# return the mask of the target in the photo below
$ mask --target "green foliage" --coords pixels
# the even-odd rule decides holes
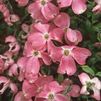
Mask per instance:
[[[84,72],[85,72],[93,76],[95,75],[95,74],[94,70],[90,67],[86,65],[82,66],[81,66]]]

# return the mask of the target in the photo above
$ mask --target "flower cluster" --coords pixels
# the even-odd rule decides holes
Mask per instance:
[[[14,101],[71,101],[73,96],[73,98],[78,97],[81,95],[79,94],[89,95],[99,101],[101,100],[100,95],[101,86],[101,82],[96,76],[92,79],[90,79],[89,75],[85,73],[78,72],[78,65],[85,65],[87,60],[87,58],[91,56],[91,51],[88,49],[80,45],[83,39],[83,35],[80,30],[73,28],[71,28],[71,16],[63,10],[64,11],[61,10],[66,8],[71,7],[73,12],[77,15],[79,15],[83,13],[87,10],[87,0],[32,0],[30,3],[30,0],[15,0],[17,3],[19,7],[26,7],[26,9],[30,15],[32,22],[30,25],[23,23],[21,27],[24,32],[26,35],[21,38],[26,41],[25,42],[23,46],[21,46],[16,37],[11,35],[6,37],[5,40],[5,44],[8,45],[8,50],[3,53],[0,57],[0,85],[2,85],[2,88],[0,88],[0,94],[2,94],[7,90],[5,89],[10,88],[12,92],[15,96]],[[0,11],[3,13],[5,20],[8,24],[9,25],[13,25],[13,23],[19,20],[20,20],[18,16],[11,14],[10,13],[3,1],[1,0],[0,3]],[[59,75],[60,75],[65,78],[60,82],[54,77],[54,73],[46,74],[43,73],[42,70],[45,65],[45,69],[52,70],[50,69],[55,69],[55,71],[52,71]],[[101,4],[100,0],[96,0],[94,1],[98,4],[93,9],[93,11],[98,13],[101,12]],[[73,76],[77,76],[82,85],[82,87],[80,87],[81,85],[77,84],[71,79],[69,78]],[[90,92],[93,91],[93,94]]]
[[[7,24],[11,26],[12,24],[13,26],[13,23],[18,21],[19,19],[19,17],[15,14],[11,14],[9,10],[3,1],[4,0],[0,0],[0,12],[3,13],[4,19],[4,20]]]

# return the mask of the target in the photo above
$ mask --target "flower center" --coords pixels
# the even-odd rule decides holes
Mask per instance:
[[[69,52],[66,48],[66,51],[65,49],[63,54],[66,56],[70,55],[69,54]]]
[[[87,83],[87,88],[92,89],[92,88],[95,84],[96,83],[87,82],[86,85]]]
[[[41,0],[41,4],[44,5],[46,4],[46,1],[45,0]]]
[[[47,41],[49,39],[49,35],[47,34],[45,34],[44,37]]]
[[[54,93],[53,95],[52,93],[48,95],[48,99],[49,101],[53,101],[54,99]]]
[[[39,54],[39,52],[38,51],[34,51],[33,54],[34,56],[38,56]]]

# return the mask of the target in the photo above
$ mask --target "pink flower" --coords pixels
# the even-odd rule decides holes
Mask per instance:
[[[101,13],[101,0],[94,0],[97,4],[93,9],[92,11],[96,13]]]
[[[28,8],[28,12],[31,14],[32,18],[37,19],[35,20],[40,20],[46,22],[48,20],[50,20],[54,18],[59,12],[58,6],[57,8],[53,3],[49,2],[52,0],[36,0],[34,3],[30,4]]]
[[[13,93],[14,94],[16,94],[18,90],[17,85],[16,84],[11,82],[9,86],[9,87]]]
[[[90,79],[90,78],[86,73],[82,73],[78,76],[83,86],[82,85],[81,92],[79,93],[83,94],[88,95],[91,93],[87,90],[90,89],[88,90],[93,90],[94,94],[93,92],[93,95],[90,95],[95,98],[95,99],[100,101],[101,99],[101,95],[100,97],[101,93],[100,95],[101,85],[101,81],[96,77],[95,77],[92,79]]]
[[[32,46],[27,42],[26,41],[25,47],[24,54],[27,58],[26,65],[26,70],[25,75],[26,79],[30,81],[30,82],[34,82],[37,78],[38,72],[39,74],[40,67],[42,64],[43,63],[47,64],[45,65],[50,65],[51,63],[51,59],[48,54],[48,53],[43,50],[39,51],[38,50],[34,50]]]
[[[97,4],[101,5],[101,0],[94,0]]]
[[[99,13],[101,13],[101,5],[97,5],[91,10],[94,12],[98,14]]]
[[[12,53],[8,51],[3,54],[5,55],[0,55],[0,59],[1,57],[4,61],[4,70],[8,69],[8,67],[12,65],[13,63],[14,65],[14,60],[12,58]]]
[[[10,88],[13,93],[16,93],[18,91],[17,86],[13,83],[7,78],[3,76],[0,76],[0,86],[3,88],[0,88],[0,94],[3,94],[6,89],[9,88]]]
[[[29,81],[25,80],[24,81],[22,85],[22,90],[23,94],[26,99],[30,99],[34,96],[36,95],[35,89],[36,90],[37,89],[35,84],[33,83],[29,83]]]
[[[21,19],[15,14],[11,14],[10,17],[11,22],[14,22],[12,23],[19,21]]]
[[[84,65],[86,61],[86,58],[87,60],[88,56],[91,56],[91,52],[87,49],[86,48],[82,48],[75,46],[66,46],[56,47],[51,41],[50,43],[49,50],[50,56],[54,62],[60,62],[58,70],[58,73],[64,74],[67,73],[69,75],[73,75],[76,71],[76,67],[75,60],[78,64],[83,65]]]
[[[19,91],[16,95],[14,99],[14,101],[32,101],[32,99],[28,99],[24,97],[24,95],[22,91]]]
[[[62,90],[63,92],[63,86],[59,85],[56,81],[53,81],[48,84],[44,85],[44,87],[42,91],[38,94],[38,97],[43,98],[47,99],[44,101],[68,101],[68,100],[65,96],[60,93]]]
[[[8,51],[14,54],[17,54],[19,52],[20,48],[20,47],[15,37],[13,36],[8,36],[7,38],[6,36],[5,42],[8,43],[9,47],[9,50]]]
[[[79,97],[80,95],[80,87],[78,85],[74,84],[71,86],[71,90],[68,94],[69,96],[74,97]]]
[[[15,37],[10,35],[11,36],[7,36],[5,39],[5,43],[12,43],[16,42],[16,38]]]
[[[80,42],[82,41],[82,36],[81,32],[77,30],[73,30],[70,28],[68,28],[65,34],[65,39],[66,43],[68,43],[70,45],[76,45]]]
[[[18,76],[18,68],[17,64],[13,64],[9,69],[9,73],[8,71],[9,76]]]
[[[62,82],[62,85],[64,88],[63,94],[68,95],[68,97],[76,97],[80,96],[80,87],[77,85],[72,83],[74,82],[70,81],[72,80],[66,79]]]
[[[0,58],[0,72],[1,74],[4,70],[4,62],[2,58]]]
[[[23,81],[25,77],[25,73],[26,69],[27,58],[26,57],[22,57],[18,59],[17,64],[19,72],[18,80],[21,81]]]
[[[5,90],[9,87],[10,81],[10,80],[3,76],[0,76],[0,84],[2,88],[0,88],[0,94],[3,94]]]
[[[59,16],[58,14],[54,20],[54,24],[59,27],[62,28],[69,28],[70,24],[70,16],[66,13],[59,13]]]
[[[12,65],[10,67],[8,71],[8,75],[13,77],[14,76],[18,77],[19,82],[20,81],[23,81],[25,77],[26,66],[27,58],[28,57],[22,57],[18,59],[17,63],[15,63]]]
[[[38,94],[43,90],[44,86],[44,85],[48,84],[53,81],[53,77],[51,76],[40,76],[34,83],[36,86],[36,90],[33,91],[36,92],[36,98]]]
[[[8,75],[14,77],[12,76],[16,76],[19,81],[23,81],[25,77],[26,64],[27,58],[26,57],[22,57],[18,59],[17,63],[15,63],[12,65],[10,67],[8,71]]]
[[[81,14],[85,12],[87,8],[86,1],[87,0],[57,0],[57,2],[60,8],[72,6],[72,9],[75,14]]]
[[[17,2],[19,6],[26,6],[28,4],[29,0],[16,0],[16,2]]]
[[[26,79],[23,83],[22,90],[25,97],[25,98],[30,99],[30,98],[38,95],[43,89],[44,85],[45,85],[51,82],[53,79],[51,76],[47,77],[41,76],[43,77],[39,77],[34,83],[29,83]]]
[[[37,23],[37,24],[34,25],[34,26],[36,29],[36,31],[29,35],[28,40],[29,43],[31,43],[33,48],[39,50],[44,49],[42,48],[46,49],[48,46],[48,44],[51,39],[56,40],[60,42],[62,42],[62,39],[64,34],[63,30],[59,28],[55,28],[51,29],[51,26],[48,24]]]

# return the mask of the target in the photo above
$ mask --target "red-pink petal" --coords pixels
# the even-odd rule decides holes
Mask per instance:
[[[50,32],[50,34],[53,40],[58,40],[56,41],[62,42],[64,34],[64,31],[60,28],[55,28],[55,30],[54,28],[52,32]]]
[[[85,73],[82,73],[78,76],[80,80],[83,85],[86,84],[87,80],[89,82],[90,81],[90,77]]]
[[[36,91],[37,87],[35,84],[30,84],[26,79],[23,83],[22,87],[23,93],[25,97],[25,98],[29,99],[34,96],[36,95]]]
[[[14,94],[17,93],[18,89],[16,84],[12,83],[10,83],[10,87],[12,91]]]
[[[64,74],[67,73],[67,75],[73,75],[76,71],[76,65],[74,59],[70,56],[63,56],[61,59],[61,61],[58,69],[58,73]]]
[[[59,27],[62,28],[68,28],[70,25],[70,18],[68,14],[66,13],[60,13],[54,20],[54,24]]]
[[[73,44],[76,45],[80,42],[82,41],[82,33],[81,35],[80,31],[76,30],[71,30],[73,29],[68,28],[66,34],[65,35],[65,39],[67,43],[73,45]]]
[[[47,77],[42,76],[38,78],[35,82],[36,85],[40,87],[45,85],[46,84],[47,84],[53,81],[53,77],[51,76],[45,76]]]
[[[101,5],[101,0],[94,0],[97,4]]]
[[[46,99],[42,98],[35,98],[35,101],[46,101]]]
[[[27,73],[31,73],[35,74],[39,73],[40,65],[38,58],[30,57],[27,62],[26,65],[26,71]]]
[[[42,22],[47,22],[47,21],[43,16],[41,12],[41,7],[39,2],[35,2],[33,3],[28,6],[28,11],[31,15],[32,18]]]
[[[58,7],[57,7],[51,3],[47,3],[44,7],[42,7],[41,11],[43,15],[45,18],[45,19],[50,20],[54,18],[59,12],[59,11]]]
[[[67,7],[71,5],[72,4],[72,0],[57,0],[57,2],[60,8],[65,7]]]
[[[83,65],[86,63],[86,59],[90,56],[91,56],[91,52],[87,49],[85,48],[75,47],[72,51],[72,55],[74,59],[75,59],[78,64]]]
[[[43,24],[39,22],[40,23],[36,23],[34,26],[37,30],[43,34],[46,33],[48,33],[50,25],[48,24]]]
[[[70,98],[61,94],[56,94],[55,101],[70,101]]]
[[[46,65],[50,65],[51,63],[51,59],[48,54],[49,53],[43,52],[41,53],[42,59]]]
[[[48,51],[50,55],[50,56],[54,62],[60,61],[62,56],[62,49],[59,47],[57,47],[53,44],[54,43],[50,41],[48,44]],[[58,54],[58,55],[57,56],[57,54]]]
[[[8,42],[11,43],[16,42],[16,38],[13,36],[8,36],[5,38],[5,42],[8,43]]]
[[[59,93],[59,92],[63,91],[63,86],[59,85],[59,83],[55,81],[52,81],[52,82],[48,84],[49,89],[53,92],[55,93]]]
[[[46,41],[43,37],[41,33],[33,33],[35,34],[31,34],[28,38],[28,41],[32,43],[33,50],[34,49],[39,50],[43,48],[45,46],[46,42]]]
[[[85,12],[87,8],[87,6],[85,2],[83,1],[85,0],[73,0],[72,5],[73,12],[76,14],[81,14]]]
[[[101,95],[100,90],[99,90],[95,88],[93,88],[94,94],[93,93],[92,97],[99,101],[101,101]]]
[[[77,85],[72,85],[72,89],[69,93],[70,96],[74,97],[78,97],[80,94],[80,87]]]
[[[14,99],[14,101],[33,101],[30,99],[26,99],[23,94],[22,91],[19,91],[16,95]]]

